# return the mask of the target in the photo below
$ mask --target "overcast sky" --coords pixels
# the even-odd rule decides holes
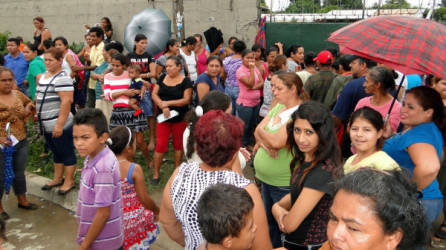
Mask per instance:
[[[290,1],[288,0],[267,0],[265,1],[267,5],[267,6],[271,8],[271,1],[273,5],[272,9],[275,11],[284,10],[289,5]],[[405,0],[413,6],[418,7],[418,6],[425,7],[431,7],[434,0]],[[373,4],[378,2],[378,0],[365,0],[367,8],[368,7],[373,6]],[[435,0],[438,5],[442,1],[440,0]],[[382,3],[385,3],[386,0],[382,0]]]

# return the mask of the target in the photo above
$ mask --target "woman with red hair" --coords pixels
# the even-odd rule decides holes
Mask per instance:
[[[173,173],[164,190],[160,213],[160,220],[163,227],[171,239],[187,249],[196,249],[204,240],[199,229],[196,210],[198,200],[207,187],[219,183],[230,184],[246,190],[254,201],[254,222],[257,228],[253,245],[251,249],[272,249],[269,236],[266,216],[263,204],[257,187],[249,180],[231,170],[234,161],[240,148],[243,134],[243,124],[241,120],[220,110],[211,110],[202,116],[197,123],[193,132],[197,154],[202,159],[202,163],[193,162],[181,164]]]

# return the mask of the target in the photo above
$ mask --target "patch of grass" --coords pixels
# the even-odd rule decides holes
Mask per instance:
[[[52,152],[50,151],[48,156],[44,157],[39,157],[44,151],[44,137],[37,138],[37,132],[33,129],[34,125],[33,123],[28,123],[28,138],[29,142],[28,163],[26,169],[29,172],[52,179],[54,175],[53,170]],[[139,149],[137,149],[134,159],[135,162],[142,166],[144,172],[146,184],[150,193],[153,190],[162,190],[175,168],[173,158],[174,151],[171,145],[167,154],[165,154],[163,163],[160,172],[160,183],[155,186],[150,185],[150,180],[153,175],[153,169],[150,169],[146,164],[145,158]],[[80,157],[76,151],[77,161],[77,169],[82,170],[84,158]],[[75,182],[78,187],[81,176],[81,172],[77,171],[75,177]],[[146,142],[149,142],[148,131],[146,131],[145,136]]]

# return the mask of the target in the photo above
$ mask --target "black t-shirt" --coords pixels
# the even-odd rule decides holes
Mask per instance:
[[[165,74],[159,78],[158,83],[159,88],[158,95],[162,101],[166,101],[182,99],[184,94],[184,91],[189,88],[193,88],[192,83],[188,77],[185,77],[182,82],[174,86],[169,86],[163,83],[165,78]],[[179,115],[166,121],[167,122],[179,122],[184,120],[184,116],[189,110],[189,105],[179,107],[177,106],[169,106],[170,111],[174,110],[179,112]],[[159,114],[163,111],[158,108]]]
[[[141,55],[139,55],[134,52],[130,52],[127,56],[131,64],[135,64],[140,65],[141,69],[141,73],[145,74],[150,72],[150,66],[149,68],[150,63],[155,62],[155,60],[152,55],[146,52],[145,52]],[[147,80],[149,79],[145,79],[143,80]]]
[[[332,172],[333,166],[325,164],[319,163],[308,173],[300,186],[299,187],[299,182],[304,170],[310,166],[310,162],[303,162],[301,166],[293,174],[290,181],[291,191],[291,203],[293,206],[304,187],[314,189],[325,193],[324,195],[315,207],[294,232],[286,235],[286,240],[302,245],[317,244],[321,244],[327,240],[326,232],[329,216],[328,212],[332,202],[334,189],[333,183],[333,176]]]

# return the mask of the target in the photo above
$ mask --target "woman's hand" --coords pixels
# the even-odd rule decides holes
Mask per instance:
[[[63,132],[63,126],[60,125],[56,123],[56,124],[53,128],[52,136],[53,138],[57,138],[61,136]]]
[[[251,158],[251,155],[249,151],[246,148],[242,147],[241,146],[240,150],[239,150],[245,159],[247,163]]]
[[[289,211],[286,210],[277,203],[275,203],[272,207],[272,213],[275,219],[276,220],[280,230],[283,232],[285,232],[285,227],[283,221],[285,216],[288,215]]]
[[[125,95],[129,96],[127,97],[132,97],[138,94],[139,94],[139,90],[133,89],[128,89],[125,93]]]
[[[32,112],[35,108],[34,104],[31,101],[27,106],[26,104],[25,111],[25,117],[27,117],[32,114]]]
[[[4,137],[0,137],[0,145],[3,146],[10,146],[12,143],[8,138]]]
[[[164,116],[166,119],[170,117],[170,112],[169,108],[166,107],[162,109],[162,111],[164,115]]]
[[[391,137],[393,133],[391,125],[389,119],[384,125],[383,134],[383,138],[385,138],[386,139]]]
[[[273,158],[277,158],[278,154],[278,151],[277,150],[266,147],[263,143],[260,143],[259,146],[265,149],[268,154],[269,155]]]

